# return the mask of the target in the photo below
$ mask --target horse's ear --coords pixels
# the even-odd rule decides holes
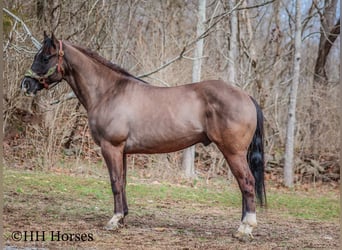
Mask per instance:
[[[55,36],[53,32],[52,32],[51,36],[51,40],[52,40],[54,44],[58,44],[58,40]]]
[[[45,30],[44,31],[44,39],[45,41],[48,37],[48,36]]]

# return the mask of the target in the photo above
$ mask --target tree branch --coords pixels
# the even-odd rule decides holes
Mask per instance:
[[[169,61],[155,69],[156,70],[153,70],[147,73],[141,74],[143,75],[138,75],[137,78],[143,78],[153,74],[165,68],[176,61],[182,58],[185,53],[189,52],[189,50],[187,51],[185,51],[187,47],[187,45],[185,46],[184,47],[182,51],[178,56],[174,58],[169,60]]]
[[[77,98],[74,92],[72,91],[70,92],[63,97],[63,98],[52,101],[50,104],[51,105],[59,104],[69,100]]]
[[[318,56],[316,62],[315,69],[315,73],[314,77],[318,82],[323,83],[327,83],[328,78],[327,77],[325,69],[325,65],[331,48],[333,44],[337,38],[340,33],[340,18],[339,18],[335,25],[331,29],[328,34],[323,31],[325,33],[321,34],[324,35],[325,39],[320,41],[322,41],[319,45]]]
[[[246,6],[241,8],[237,8],[237,10],[244,10],[256,8],[262,7],[267,5],[276,1],[277,0],[272,0],[264,2],[263,3],[250,6]]]
[[[182,59],[186,53],[187,53],[192,49],[188,49],[194,44],[201,39],[203,39],[209,35],[212,31],[212,30],[221,20],[227,16],[229,16],[232,12],[237,10],[239,6],[243,3],[244,0],[240,0],[232,9],[227,12],[224,13],[219,16],[217,16],[217,20],[210,25],[209,26],[205,31],[194,39],[188,42],[183,48],[179,55],[169,60],[165,63],[157,68],[147,73],[142,74],[137,76],[139,78],[143,78],[153,74],[165,68],[176,61]]]
[[[335,41],[337,37],[340,33],[340,17],[334,26],[330,31],[329,34],[326,34],[324,31],[324,35],[325,35],[328,42],[332,45]]]
[[[214,19],[223,17],[227,15],[229,15],[235,10],[237,11],[242,10],[246,10],[256,8],[262,7],[267,5],[276,1],[277,0],[269,0],[271,1],[264,2],[260,4],[250,6],[246,6],[238,8],[242,3],[244,1],[241,1],[231,10],[227,12],[225,12],[216,16],[210,19]],[[208,20],[207,20],[206,23],[210,21]]]
[[[3,11],[14,19],[22,24],[24,29],[30,38],[32,42],[37,49],[40,49],[41,47],[41,43],[36,39],[35,38],[30,31],[26,25],[21,19],[5,8],[3,8]]]

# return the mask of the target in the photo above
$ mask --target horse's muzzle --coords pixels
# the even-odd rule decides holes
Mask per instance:
[[[39,90],[43,89],[42,83],[41,85],[37,80],[36,80],[32,78],[28,77],[24,77],[22,81],[21,82],[20,87],[22,91],[23,92],[28,96],[32,96],[36,95],[36,94]]]

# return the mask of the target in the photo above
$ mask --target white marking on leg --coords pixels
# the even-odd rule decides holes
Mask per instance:
[[[256,215],[255,213],[249,213],[247,212],[240,225],[238,229],[238,233],[239,232],[242,234],[252,236],[252,231],[254,227],[256,227],[257,224]]]
[[[257,226],[256,213],[250,213],[248,211],[242,221],[243,222],[253,227],[256,227]]]
[[[243,234],[250,235],[252,234],[253,227],[251,227],[251,226],[247,224],[243,224],[241,223],[238,229],[238,233],[239,232]]]
[[[105,227],[106,230],[115,230],[117,229],[122,225],[118,222],[120,222],[120,220],[124,218],[124,215],[120,213],[116,213],[107,224]]]

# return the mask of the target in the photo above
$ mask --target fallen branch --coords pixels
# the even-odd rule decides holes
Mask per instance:
[[[66,95],[66,96],[61,99],[56,100],[50,103],[50,105],[53,105],[65,102],[66,101],[77,98],[74,92],[72,91],[67,94]]]

